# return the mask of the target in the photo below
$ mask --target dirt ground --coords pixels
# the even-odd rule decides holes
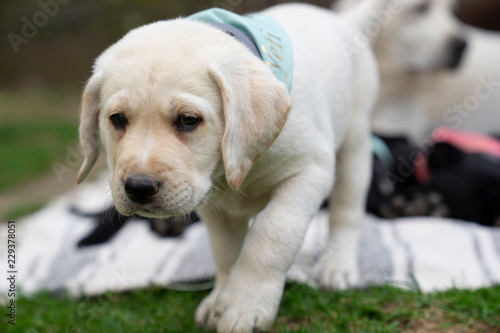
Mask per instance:
[[[5,216],[6,213],[17,207],[44,204],[61,195],[73,189],[77,186],[76,179],[78,167],[62,174],[59,179],[54,170],[50,169],[43,174],[36,178],[15,188],[0,192],[0,216]],[[101,156],[95,165],[95,170],[101,170],[105,168],[105,159]]]

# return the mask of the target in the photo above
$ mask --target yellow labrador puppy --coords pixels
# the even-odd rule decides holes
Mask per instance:
[[[332,197],[328,256],[324,261],[318,279],[322,287],[345,287],[356,280],[356,252],[371,167],[370,140],[370,113],[377,97],[378,79],[375,60],[368,48],[347,60],[338,47],[339,43],[350,42],[355,36],[350,26],[332,12],[307,5],[292,4],[273,7],[252,17],[279,26],[286,35],[266,34],[262,45],[258,41],[254,44],[265,60],[260,59],[248,46],[220,27],[190,17],[153,23],[132,31],[98,57],[83,96],[80,137],[85,157],[78,179],[81,183],[98,157],[100,141],[106,152],[111,175],[111,188],[117,210],[123,215],[138,214],[149,217],[165,217],[197,211],[207,225],[217,270],[215,287],[197,308],[195,316],[198,323],[221,332],[250,332],[254,329],[268,329],[274,321],[282,295],[287,271],[300,247],[310,222],[325,198]],[[293,73],[287,72],[280,62],[293,55]]]

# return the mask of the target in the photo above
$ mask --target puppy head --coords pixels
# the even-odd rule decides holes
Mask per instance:
[[[77,179],[80,183],[89,172],[99,152],[99,142],[103,144],[112,176],[111,185],[115,206],[122,215],[137,214],[150,217],[164,217],[188,213],[206,201],[210,195],[213,182],[225,177],[231,187],[237,189],[257,159],[272,143],[284,126],[291,101],[285,85],[276,79],[270,69],[241,44],[225,33],[205,24],[180,19],[156,23],[136,29],[103,53],[96,61],[93,75],[86,86],[83,98],[80,131],[80,140],[86,157]]]
[[[405,70],[411,72],[435,70],[450,68],[454,68],[458,66],[464,53],[466,46],[465,36],[461,30],[458,22],[453,15],[455,1],[449,0],[403,0],[401,14],[394,15],[395,24],[391,24],[393,31],[389,28],[390,33],[394,35],[397,47],[395,52],[399,53],[399,57]]]
[[[451,0],[338,0],[335,6],[336,10],[343,11],[348,10],[355,5],[364,1],[371,1],[374,9],[370,14],[369,22],[364,24],[361,29],[367,29],[371,27],[377,27],[378,35],[369,37],[375,39],[374,48],[382,70],[401,72],[412,72],[430,71],[457,67],[462,59],[466,45],[466,38],[453,14],[454,7],[457,1]]]

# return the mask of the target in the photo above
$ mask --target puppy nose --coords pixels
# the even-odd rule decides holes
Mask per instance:
[[[458,67],[459,66],[462,59],[465,51],[467,47],[467,43],[468,42],[463,39],[458,37],[455,37],[451,39],[451,45],[450,45],[452,52],[449,67],[453,69]]]
[[[452,39],[452,48],[454,49],[455,53],[461,53],[466,49],[467,45],[467,41],[459,37],[456,37]]]
[[[124,186],[126,192],[129,199],[137,203],[146,204],[152,202],[154,195],[158,192],[161,182],[153,180],[150,176],[143,174],[137,174],[129,176],[125,181]]]

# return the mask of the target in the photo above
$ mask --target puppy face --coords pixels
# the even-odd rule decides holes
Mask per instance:
[[[187,213],[206,200],[211,187],[211,180],[222,160],[221,144],[224,131],[224,123],[221,104],[216,85],[209,81],[209,76],[193,72],[188,80],[180,75],[174,75],[180,79],[173,81],[171,70],[167,73],[151,68],[155,73],[142,73],[140,81],[135,83],[136,77],[119,78],[119,89],[110,89],[109,85],[118,86],[115,78],[106,83],[104,89],[113,91],[104,97],[106,101],[99,117],[99,123],[102,141],[107,152],[108,165],[112,171],[112,180],[111,185],[116,207],[124,215],[136,213],[146,216],[174,215]],[[152,75],[151,82],[144,82],[143,78]],[[190,83],[193,79],[200,84],[195,87]]]
[[[430,71],[457,67],[462,59],[466,45],[466,39],[457,20],[452,16],[457,0],[338,0],[335,4],[335,8],[340,11],[345,11],[363,1],[375,1],[379,9],[370,13],[370,24],[376,24],[380,29],[378,35],[369,37],[375,37],[374,49],[381,64],[383,70],[389,69],[398,73]]]
[[[453,15],[453,1],[449,0],[403,0],[401,13],[394,15],[394,22],[390,23],[386,32],[388,36],[382,37],[388,42],[388,38],[392,38],[396,46],[394,52],[398,55],[404,69],[409,72],[424,71],[446,68],[455,68],[459,63],[464,51],[466,43],[458,24]]]
[[[78,178],[79,183],[90,170],[98,154],[99,142],[104,146],[112,175],[111,188],[116,208],[123,215],[138,214],[149,217],[163,217],[186,214],[203,204],[210,196],[213,182],[225,178],[231,187],[238,188],[256,160],[276,138],[285,122],[291,104],[286,88],[261,61],[230,36],[204,24],[183,20],[176,20],[157,23],[134,30],[102,54],[95,63],[94,74],[89,81],[84,92],[80,130],[80,139],[86,157]]]

